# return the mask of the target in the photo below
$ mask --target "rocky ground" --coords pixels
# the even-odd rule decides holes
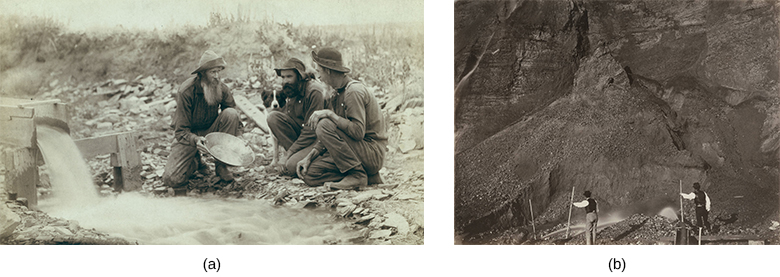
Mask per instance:
[[[254,163],[247,167],[230,168],[236,177],[234,181],[226,183],[215,177],[198,175],[191,180],[185,197],[200,197],[216,195],[227,198],[257,199],[296,209],[323,207],[331,210],[335,219],[352,221],[362,237],[352,242],[363,244],[424,244],[424,196],[423,109],[422,98],[406,99],[404,95],[391,95],[374,86],[374,91],[388,119],[390,138],[385,166],[381,173],[385,184],[372,186],[360,191],[329,191],[322,187],[314,188],[306,186],[300,179],[281,176],[266,168],[272,160],[271,148],[272,138],[242,116],[245,126],[243,139],[248,142],[256,156]],[[143,170],[141,174],[144,181],[141,192],[151,197],[173,197],[173,192],[162,186],[161,178],[173,138],[173,131],[170,126],[171,116],[175,108],[173,93],[177,84],[152,76],[139,76],[134,80],[114,80],[86,85],[59,84],[57,80],[49,84],[50,89],[35,99],[59,99],[71,105],[72,117],[69,123],[71,137],[77,139],[130,131],[138,135]],[[21,219],[13,234],[3,240],[2,244],[47,244],[70,243],[121,244],[126,242],[96,231],[79,228],[77,223],[52,218],[41,212],[28,210],[14,200],[6,203]],[[113,180],[108,154],[89,160],[97,190],[105,197],[120,193],[112,189]],[[225,80],[235,94],[244,94],[251,102],[261,105],[260,82],[251,78],[246,80]],[[52,192],[47,180],[46,166],[42,164],[39,197],[45,198]]]
[[[673,244],[679,221],[659,215],[650,216],[642,214],[634,214],[624,220],[599,228],[597,235],[596,244],[603,245],[644,245]],[[549,227],[537,227],[538,232],[534,238],[530,228],[516,228],[470,241],[470,243],[489,244],[559,245],[578,245],[585,244],[585,236],[581,228],[571,228],[571,237],[567,239],[565,230],[567,226],[565,222]],[[750,237],[765,244],[780,244],[780,223],[769,221],[748,227],[738,225],[728,218],[720,216],[711,216],[710,221],[713,229],[712,233],[704,232],[704,236],[708,235],[725,237],[734,236]],[[745,241],[727,241],[705,242],[702,244],[749,244]],[[686,225],[690,227],[694,232],[698,232],[691,222],[686,221]]]
[[[125,245],[131,243],[123,239],[115,237],[109,234],[92,229],[87,229],[80,227],[77,221],[51,217],[44,212],[28,209],[21,201],[6,201],[0,204],[0,209],[6,209],[2,212],[16,214],[11,215],[6,219],[16,226],[15,230],[0,240],[0,244],[35,245],[68,244],[112,244]]]

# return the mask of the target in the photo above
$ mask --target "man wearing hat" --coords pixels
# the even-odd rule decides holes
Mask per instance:
[[[316,64],[321,80],[334,89],[336,93],[328,102],[329,110],[322,110],[314,112],[309,119],[309,125],[315,128],[317,140],[312,150],[298,164],[297,171],[307,185],[312,186],[326,185],[334,189],[353,189],[370,184],[383,183],[378,173],[383,165],[387,142],[385,118],[373,94],[368,91],[365,85],[345,75],[351,70],[343,65],[341,53],[331,48],[323,48],[318,53],[312,52],[313,60]]]
[[[173,119],[172,125],[175,131],[175,141],[172,146],[163,176],[164,185],[174,188],[181,188],[185,186],[196,170],[205,175],[209,175],[210,171],[207,165],[202,162],[201,155],[207,152],[204,143],[206,134],[213,132],[222,132],[237,136],[241,135],[241,124],[233,97],[229,89],[219,78],[219,72],[225,68],[226,64],[223,58],[209,49],[202,56],[196,70],[191,73],[195,75],[184,81],[179,88],[176,98],[177,106]],[[223,181],[233,181],[233,176],[224,163],[215,160],[215,172]]]
[[[591,198],[591,191],[585,191],[583,195],[587,198],[580,202],[573,203],[573,205],[579,208],[585,208],[586,214],[585,230],[586,234],[586,245],[593,245],[595,242],[596,233],[598,218],[598,208],[597,204],[595,200]]]
[[[705,192],[700,189],[701,188],[700,183],[696,182],[693,184],[694,192],[688,193],[679,193],[683,198],[694,201],[697,225],[700,228],[704,227],[708,232],[712,230],[710,228],[710,224],[708,221],[708,216],[711,206],[710,200],[708,196]]]
[[[297,163],[310,152],[317,138],[313,128],[304,128],[306,121],[315,111],[324,109],[325,102],[324,98],[325,84],[313,78],[312,74],[307,72],[304,63],[296,58],[291,58],[280,68],[275,69],[276,73],[282,80],[283,94],[287,99],[286,104],[278,111],[271,112],[268,116],[267,123],[272,133],[280,145],[286,150],[279,162],[278,166],[282,166],[282,172],[295,175]]]

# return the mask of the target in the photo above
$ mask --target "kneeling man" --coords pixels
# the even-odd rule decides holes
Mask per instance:
[[[316,140],[316,136],[314,130],[310,128],[304,128],[305,123],[315,111],[324,109],[325,102],[324,97],[325,85],[308,74],[304,63],[296,58],[291,58],[280,68],[275,69],[276,73],[282,80],[283,89],[282,94],[287,100],[285,105],[278,110],[269,113],[267,121],[269,128],[279,144],[286,150],[281,159],[273,167],[278,167],[283,174],[296,174],[297,163],[310,152]],[[277,153],[275,148],[272,153]]]
[[[202,163],[201,155],[207,153],[204,143],[206,134],[213,132],[222,132],[237,136],[241,135],[241,123],[232,94],[229,89],[219,78],[219,72],[225,68],[226,64],[223,58],[209,50],[204,53],[199,62],[199,67],[191,73],[197,75],[187,79],[179,88],[176,99],[177,107],[173,117],[173,125],[175,132],[175,141],[172,146],[163,176],[164,185],[174,188],[180,188],[186,186],[189,180],[194,174],[196,170],[205,175],[209,175],[210,171],[207,165]],[[223,181],[233,181],[233,176],[225,164],[215,160],[215,172]]]
[[[336,94],[328,101],[328,105],[332,110],[321,110],[313,113],[308,124],[314,127],[317,140],[312,150],[298,163],[297,172],[308,186],[326,185],[334,189],[353,189],[370,184],[382,183],[379,172],[383,165],[387,142],[385,119],[374,95],[368,91],[364,84],[347,76],[351,69],[343,66],[342,54],[333,48],[325,48],[316,53],[311,53],[322,81],[336,90]]]

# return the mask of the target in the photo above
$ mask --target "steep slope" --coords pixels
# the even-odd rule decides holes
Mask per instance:
[[[578,4],[561,1],[472,1],[456,2],[456,23],[456,27],[455,50],[456,86],[455,95],[456,153],[469,148],[512,123],[550,103],[571,90],[574,72],[580,56],[587,51],[589,44],[584,34],[587,30],[587,16]]]

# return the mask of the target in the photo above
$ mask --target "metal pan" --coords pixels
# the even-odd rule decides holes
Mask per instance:
[[[211,155],[216,159],[228,165],[245,167],[253,163],[255,156],[251,148],[244,141],[239,138],[229,134],[220,132],[215,132],[205,135],[206,141],[205,145]]]

